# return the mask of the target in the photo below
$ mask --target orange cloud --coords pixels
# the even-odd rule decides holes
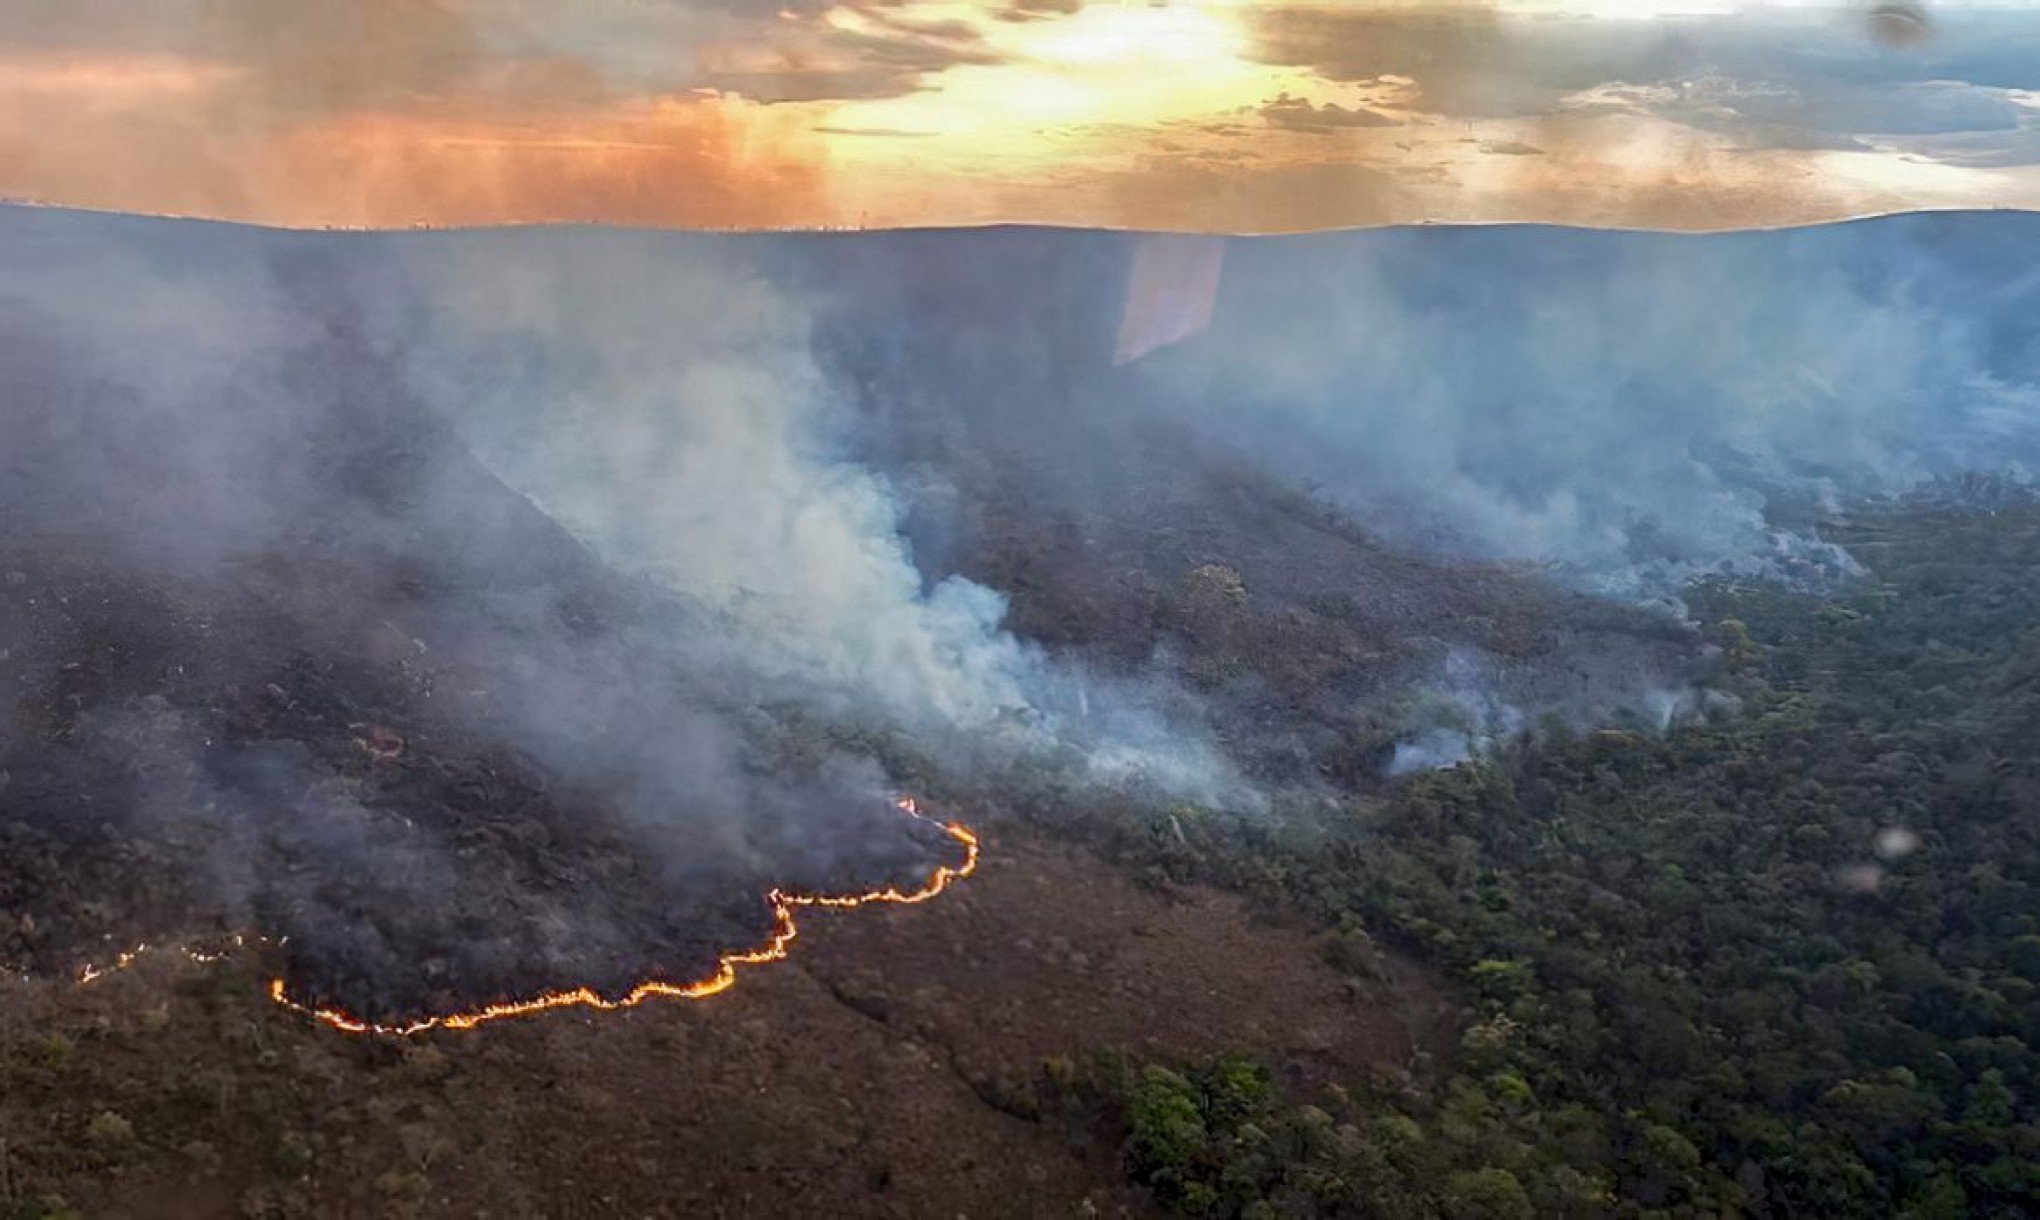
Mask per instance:
[[[723,0],[336,0],[283,7],[270,0],[18,0],[0,10],[0,194],[44,202],[306,225],[386,226],[565,221],[715,227],[1022,221],[1248,232],[1433,220],[1562,222],[1704,229],[1790,223],[1912,207],[2040,205],[2040,76],[2003,51],[2040,32],[2040,13],[1937,20],[1929,33],[1895,47],[1876,20],[1755,9],[1732,19],[1598,21],[1612,0],[1280,3],[1275,0],[1029,0],[790,0],[782,7]]]
[[[265,184],[274,211],[297,221],[368,227],[501,224],[563,219],[652,226],[763,227],[800,225],[827,209],[820,142],[800,124],[746,103],[700,98],[660,101],[619,111],[532,117],[513,123],[391,114],[349,114],[292,132],[270,152],[274,167]]]
[[[494,65],[491,79],[516,85],[514,107],[483,94],[393,97],[387,85],[327,77],[280,106],[251,70],[235,64],[157,54],[66,54],[0,56],[0,195],[103,209],[216,217],[292,226],[398,227],[580,220],[649,225],[728,227],[804,224],[826,211],[825,145],[804,116],[727,98],[700,95],[608,100],[571,61],[520,61]]]

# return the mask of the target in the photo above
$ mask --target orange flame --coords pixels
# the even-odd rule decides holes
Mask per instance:
[[[587,987],[541,993],[525,999],[497,1002],[462,1012],[431,1017],[404,1024],[379,1024],[338,1009],[320,1007],[291,998],[283,978],[272,979],[268,994],[275,1003],[345,1033],[410,1037],[433,1029],[469,1030],[490,1022],[574,1006],[607,1011],[630,1009],[652,998],[704,999],[734,987],[739,967],[786,959],[798,931],[793,909],[804,906],[850,908],[879,903],[918,904],[940,895],[954,882],[975,872],[981,846],[975,833],[960,823],[940,823],[920,812],[913,799],[902,799],[897,805],[909,816],[936,824],[964,848],[964,859],[958,866],[938,866],[918,889],[906,892],[894,887],[850,895],[814,895],[793,893],[775,888],[766,895],[774,913],[774,931],[761,947],[722,954],[714,973],[687,984],[647,979],[618,999],[609,999]]]

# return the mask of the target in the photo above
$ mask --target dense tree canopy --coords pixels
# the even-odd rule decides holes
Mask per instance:
[[[1332,928],[1335,961],[1368,970],[1371,932],[1455,972],[1473,1011],[1456,1053],[1431,1069],[1314,1099],[1280,1096],[1243,1064],[1095,1067],[1089,1095],[1120,1099],[1129,1168],[1174,1207],[1197,1214],[1434,1214],[1456,1217],[1622,1214],[2008,1216],[2040,1214],[2040,522],[2030,499],[1969,492],[1960,505],[1928,500],[1859,515],[1828,530],[1864,564],[1862,577],[1820,592],[1717,578],[1690,588],[1687,605],[1722,651],[1705,715],[1671,730],[1528,734],[1481,761],[1417,777],[1381,798],[1347,802],[1335,826],[1240,825],[1181,812],[1171,824],[1098,833],[1176,877],[1216,879],[1307,910]]]

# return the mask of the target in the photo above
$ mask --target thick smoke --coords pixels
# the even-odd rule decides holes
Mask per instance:
[[[1550,565],[1586,587],[1630,597],[1666,597],[1693,574],[1726,568],[1794,577],[1847,571],[1851,562],[1804,525],[1851,497],[1891,494],[1936,476],[1985,468],[2030,477],[2040,456],[2039,397],[2021,316],[2035,289],[2009,251],[2030,248],[2040,235],[2026,218],[1919,217],[1800,232],[1679,239],[1542,230],[1400,231],[1233,243],[1213,325],[1139,365],[1174,411],[1289,476],[1310,479],[1368,523],[1413,545]]]
[[[1813,230],[1693,238],[1516,228],[1343,232],[1267,240],[1194,239],[1014,231],[877,236],[795,257],[826,319],[833,383],[853,387],[892,468],[939,472],[910,515],[929,550],[970,568],[1012,517],[1062,518],[1070,560],[1238,566],[1264,609],[1315,617],[1328,602],[1362,608],[1352,646],[1403,658],[1387,684],[1511,708],[1522,721],[1670,723],[1697,696],[1676,669],[1594,637],[1529,658],[1491,625],[1542,594],[1527,583],[1512,592],[1356,551],[1333,562],[1294,538],[1277,548],[1244,510],[1218,526],[1214,505],[1252,503],[1255,468],[1277,487],[1306,489],[1397,550],[1454,567],[1494,560],[1624,604],[1680,613],[1683,584],[1722,571],[1819,584],[1852,575],[1854,559],[1821,538],[1821,522],[1862,502],[1957,473],[1990,469],[2028,479],[2040,457],[2040,370],[2026,317],[2039,285],[2025,269],[2040,228],[2026,216],[1916,216]],[[1490,733],[1445,729],[1413,703],[1408,742],[1441,731],[1473,744]],[[1453,657],[1485,657],[1470,675],[1453,676]],[[1459,753],[1436,740],[1424,758]],[[1350,696],[1386,701],[1380,686]]]
[[[1029,231],[749,238],[563,231],[336,237],[13,210],[0,216],[0,365],[7,385],[0,599],[0,796],[36,851],[61,842],[98,861],[139,836],[200,877],[128,923],[228,917],[289,931],[314,986],[384,1009],[438,1007],[445,994],[698,968],[717,945],[756,935],[765,885],[817,888],[917,872],[927,856],[886,807],[902,768],[988,789],[1015,780],[1247,806],[1256,800],[1234,767],[1279,790],[1449,763],[1547,718],[1664,728],[1697,704],[1680,670],[1698,643],[1676,621],[1556,589],[1525,567],[1631,605],[1673,602],[1682,580],[1721,568],[1817,580],[1849,571],[1849,558],[1819,538],[1821,517],[1944,473],[2033,470],[2040,368],[2023,315],[2036,287],[2016,254],[2040,239],[2024,218],[1928,217],[1798,233],[1686,239],[1526,230],[1353,233],[1231,242],[1222,259],[1187,259],[1195,299],[1173,313],[1165,281],[1130,295],[1181,323],[1123,345],[1138,237]],[[0,945],[8,961],[54,949],[54,913],[38,943]]]
[[[889,481],[851,454],[836,391],[815,365],[803,305],[763,276],[743,241],[584,231],[330,239],[20,213],[8,219],[31,235],[9,247],[15,336],[71,350],[92,381],[118,385],[118,419],[77,447],[64,445],[77,424],[55,411],[37,472],[20,449],[19,506],[47,526],[91,500],[91,516],[118,518],[106,535],[174,569],[219,563],[314,523],[373,533],[391,528],[370,487],[337,496],[320,471],[347,455],[344,433],[450,425],[459,459],[414,455],[399,527],[453,535],[475,528],[477,477],[470,455],[610,566],[670,593],[689,628],[655,644],[652,654],[750,688],[753,702],[793,700],[831,715],[897,726],[945,750],[963,744],[1005,762],[1059,745],[1080,745],[1100,775],[1215,793],[1227,783],[1221,763],[1144,708],[1139,684],[1107,682],[1063,666],[1001,628],[1005,602],[994,590],[954,575],[925,581],[904,538]],[[326,317],[307,315],[307,297],[346,316],[345,351]],[[496,583],[489,590],[498,614],[531,614]]]
[[[614,987],[649,973],[700,974],[717,947],[756,939],[767,885],[824,891],[924,872],[930,847],[888,810],[893,783],[876,754],[920,754],[953,784],[1014,771],[1155,796],[1246,797],[1194,726],[1158,711],[1165,687],[1093,678],[1003,630],[1001,597],[959,576],[924,582],[902,537],[891,487],[846,448],[799,308],[729,247],[696,239],[558,232],[409,238],[323,237],[16,211],[5,216],[6,517],[7,631],[1,771],[15,828],[66,843],[73,877],[81,861],[143,841],[189,870],[180,889],[70,928],[74,939],[221,919],[288,935],[305,986],[354,1006],[401,1012],[576,980]],[[55,896],[28,954],[58,952],[69,907]]]
[[[771,699],[793,699],[835,716],[899,726],[926,747],[985,766],[1043,765],[1052,757],[1078,761],[1072,779],[1143,784],[1164,795],[1236,802],[1253,799],[1188,721],[1169,722],[1154,706],[1169,699],[1154,683],[1102,679],[1055,660],[1002,628],[1007,604],[998,592],[959,575],[923,576],[901,531],[900,502],[887,478],[855,455],[845,398],[814,360],[809,306],[765,277],[744,244],[650,234],[567,232],[441,239],[401,264],[420,311],[403,349],[428,400],[440,405],[482,461],[615,567],[641,576],[685,602],[700,628],[672,644],[696,666]]]

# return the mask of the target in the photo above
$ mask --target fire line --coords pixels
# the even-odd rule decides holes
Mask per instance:
[[[850,894],[801,894],[775,888],[766,895],[773,912],[774,929],[762,946],[721,954],[714,973],[692,982],[677,983],[654,979],[642,982],[620,997],[612,1000],[587,987],[543,992],[525,999],[502,1001],[400,1024],[375,1023],[338,1008],[323,1007],[292,998],[282,977],[272,978],[267,993],[274,1003],[343,1033],[409,1037],[435,1029],[468,1030],[495,1021],[573,1007],[612,1011],[634,1008],[653,998],[702,999],[723,993],[735,985],[740,967],[784,960],[799,932],[794,909],[801,907],[851,908],[875,904],[917,904],[931,900],[977,869],[981,845],[974,831],[959,822],[941,822],[920,811],[915,801],[905,797],[896,803],[906,815],[938,826],[965,851],[961,864],[937,866],[922,885],[908,892],[895,887]],[[110,968],[81,970],[78,982],[85,983],[133,963],[146,946],[124,953]],[[223,955],[184,951],[197,961],[212,961]]]

